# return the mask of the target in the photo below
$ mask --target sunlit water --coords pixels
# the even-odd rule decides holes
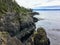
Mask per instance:
[[[47,34],[47,35],[49,38],[51,42],[51,45],[60,45],[60,11],[37,11],[41,14],[39,15],[34,16],[38,18],[43,18],[45,20],[41,20],[36,23],[36,26],[37,28],[42,27],[46,30]]]

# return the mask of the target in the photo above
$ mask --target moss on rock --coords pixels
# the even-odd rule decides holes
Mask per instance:
[[[47,35],[44,28],[40,27],[42,28],[38,28],[37,31],[37,32],[34,37],[34,45],[50,45],[50,42],[48,38],[47,39]]]
[[[27,41],[26,44],[27,45],[27,44],[32,45],[50,45],[50,41],[49,38],[48,38],[44,28],[41,27],[37,29],[38,30],[34,32]]]

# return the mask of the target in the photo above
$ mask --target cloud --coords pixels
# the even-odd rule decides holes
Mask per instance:
[[[16,0],[17,3],[21,6],[28,8],[33,8],[43,6],[51,6],[60,5],[60,0]]]
[[[41,7],[36,7],[32,9],[39,10],[60,10],[60,6],[39,6]]]

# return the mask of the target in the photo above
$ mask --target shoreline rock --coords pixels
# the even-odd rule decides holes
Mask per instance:
[[[1,6],[0,7],[2,9],[0,10],[0,32],[2,33],[0,35],[2,35],[2,36],[0,36],[0,43],[1,43],[0,45],[35,45],[34,42],[33,42],[35,39],[33,40],[32,35],[33,35],[34,38],[36,37],[34,36],[34,32],[36,28],[36,26],[35,26],[35,22],[37,22],[38,21],[38,19],[36,19],[35,17],[33,17],[35,14],[38,14],[37,12],[33,12],[32,10],[29,9],[26,9],[27,8],[21,7],[14,1],[13,3],[12,0],[11,1],[9,0],[8,1],[6,0],[4,1],[4,0],[2,0],[0,1],[1,3],[0,4]],[[9,4],[8,2],[10,2]],[[2,6],[4,6],[3,8]],[[5,4],[3,5],[3,4]],[[4,8],[4,7],[6,7]],[[12,7],[10,8],[10,7]],[[37,38],[37,39],[39,39]],[[1,41],[1,40],[3,40]],[[31,42],[31,41],[33,41]],[[1,7],[2,7],[2,8]],[[6,8],[7,8],[7,9]],[[38,34],[39,35],[39,34]],[[7,36],[7,37],[6,36]],[[6,38],[5,38],[6,37]],[[30,42],[29,41],[30,41]],[[29,42],[29,43],[28,42]]]
[[[29,38],[26,42],[25,45],[50,45],[50,41],[48,37],[47,36],[46,31],[45,33],[45,29],[44,29],[41,27],[37,29],[37,32],[34,32]]]

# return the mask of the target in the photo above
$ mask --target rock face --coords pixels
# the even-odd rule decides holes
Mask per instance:
[[[44,29],[41,27],[36,30],[38,31],[33,33],[35,34],[31,35],[31,37],[27,40],[26,45],[50,45],[50,41],[48,37],[47,36],[46,31],[45,33],[45,29]],[[27,42],[28,42],[28,43],[27,44]]]
[[[14,13],[7,12],[1,19],[3,19],[1,21],[2,25],[0,26],[4,29],[0,31],[5,31],[9,32],[11,36],[15,35],[15,34],[19,29],[20,31],[20,24],[17,17],[18,17],[18,15]]]
[[[12,12],[8,12],[0,18],[0,24],[1,26],[0,26],[0,30],[2,32],[4,31],[4,32],[7,32],[9,35],[8,36],[10,36],[8,40],[6,39],[7,40],[7,43],[9,42],[10,43],[9,41],[10,40],[10,41],[13,41],[15,43],[13,40],[15,40],[16,37],[16,39],[19,42],[20,39],[20,42],[22,42],[22,44],[25,43],[26,40],[32,35],[35,29],[35,24],[34,24],[34,21],[33,21],[34,19],[31,16],[28,15],[22,15],[22,16],[15,13],[12,13]],[[12,40],[10,40],[10,37],[12,38]],[[14,44],[11,42],[12,44],[11,45],[14,45]],[[7,36],[6,38],[8,38]],[[17,45],[17,43],[15,45]],[[15,37],[15,38],[12,37]],[[7,44],[6,45],[7,45]]]
[[[45,29],[41,28],[38,28],[37,30],[37,34],[35,34],[34,41],[34,45],[50,45],[50,42],[48,38],[47,37],[47,33],[46,35]]]
[[[8,32],[2,31],[4,32],[0,32],[0,45],[23,45],[22,42],[15,37],[11,37]]]
[[[40,40],[40,38],[38,38],[37,36],[42,37],[40,36],[41,33],[38,33],[38,35],[35,35],[34,32],[36,27],[35,27],[35,22],[37,22],[38,21],[38,19],[36,19],[35,17],[33,17],[34,15],[39,13],[33,12],[31,9],[27,9],[23,7],[20,7],[19,5],[17,5],[17,3],[14,1],[13,0],[0,0],[0,8],[1,10],[0,10],[0,45],[37,45],[37,41],[39,39]],[[44,42],[46,42],[44,41],[42,44],[46,44]],[[41,45],[40,41],[38,44]],[[47,37],[45,39],[48,39]],[[36,40],[36,39],[38,39]],[[13,1],[13,2],[12,1]],[[9,2],[9,3],[8,2]],[[39,32],[39,31],[38,31]],[[36,38],[37,37],[37,38]],[[36,44],[35,44],[36,43]]]

